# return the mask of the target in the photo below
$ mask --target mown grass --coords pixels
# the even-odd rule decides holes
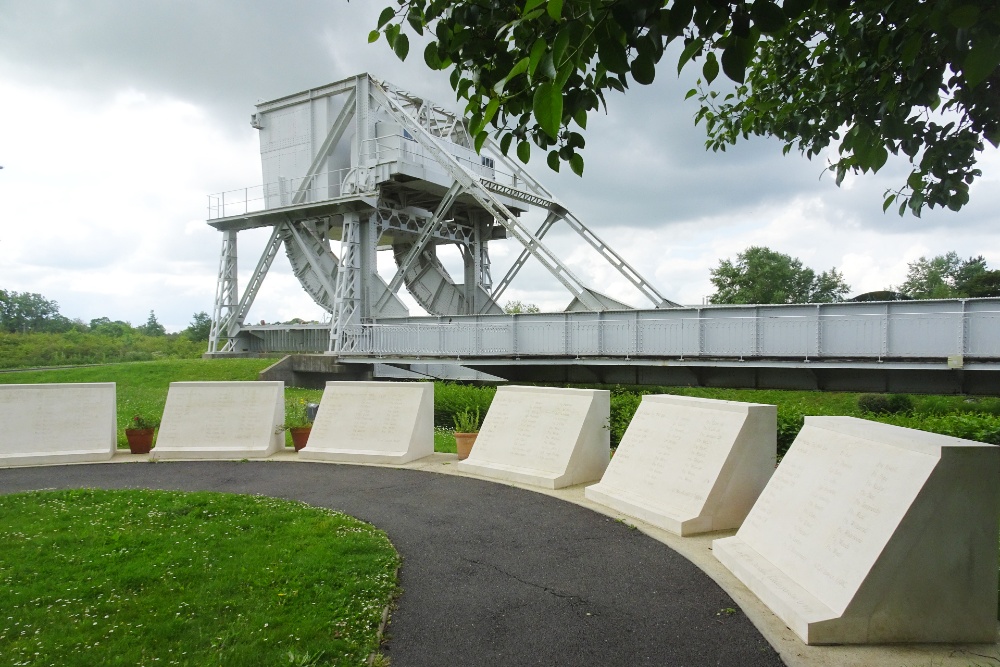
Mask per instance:
[[[362,665],[377,648],[382,611],[395,593],[399,557],[383,531],[338,512],[267,497],[198,492],[82,490],[42,491],[0,496],[0,646],[4,665],[270,665],[287,664]]]

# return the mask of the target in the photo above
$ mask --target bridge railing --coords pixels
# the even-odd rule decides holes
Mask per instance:
[[[735,308],[696,308],[654,311],[618,311],[607,313],[567,313],[425,318],[413,318],[360,325],[348,332],[355,344],[349,354],[378,357],[565,357],[676,358],[699,357],[744,359],[748,358],[823,359],[943,359],[956,356],[1000,359],[1000,301],[983,299],[882,304],[830,304],[799,306],[755,306]]]

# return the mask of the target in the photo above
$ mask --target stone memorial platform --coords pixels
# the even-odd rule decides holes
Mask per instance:
[[[502,480],[535,485],[552,489],[598,480],[607,468],[610,455],[610,393],[606,390],[571,389],[515,386],[503,386],[498,389],[469,457],[456,465],[460,471]]]
[[[68,383],[64,384],[0,384],[0,466],[34,465],[105,461],[112,458],[116,449],[117,428],[116,423],[116,385],[112,383]]]
[[[645,395],[600,482],[584,490],[587,498],[681,536],[739,527],[774,472],[776,457],[776,406],[667,395]]]
[[[298,452],[298,458],[305,460],[369,463],[402,464],[434,454],[434,436],[433,425],[434,411],[433,382],[359,382],[327,381],[316,419],[306,447]]]
[[[284,420],[284,382],[247,381],[243,382],[172,382],[169,388],[161,424],[154,447],[150,454],[152,459],[234,459],[267,457],[284,448],[284,433],[276,431]]]
[[[1000,447],[847,417],[807,417],[800,433],[736,535],[713,543],[713,554],[807,644],[930,642],[997,642],[998,524],[1000,520]]]

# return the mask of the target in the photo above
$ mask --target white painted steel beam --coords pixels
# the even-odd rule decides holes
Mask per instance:
[[[372,89],[373,97],[382,104],[396,122],[414,132],[414,137],[459,184],[489,213],[501,224],[548,270],[577,298],[594,311],[604,310],[603,305],[586,292],[586,286],[579,278],[501,203],[480,183],[479,178],[468,171],[449,153],[442,148],[430,132],[410,117],[400,105],[380,86],[373,82]]]

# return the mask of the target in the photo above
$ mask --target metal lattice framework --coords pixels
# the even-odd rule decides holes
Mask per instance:
[[[589,287],[544,242],[545,235],[560,221],[575,231],[656,308],[675,307],[604,241],[578,219],[520,165],[506,158],[490,141],[479,154],[473,148],[464,119],[427,100],[363,74],[325,86],[257,105],[250,124],[260,131],[264,185],[209,197],[209,224],[224,232],[209,353],[230,352],[244,327],[246,316],[279,249],[283,246],[294,273],[312,299],[331,314],[329,352],[351,354],[366,342],[357,338],[358,325],[409,315],[397,292],[404,285],[420,306],[435,316],[500,314],[498,300],[532,258],[543,266],[571,293],[568,311],[598,312],[629,307]],[[237,287],[237,232],[267,226],[273,230],[242,297]],[[504,277],[493,284],[488,243],[513,238],[523,249]],[[451,277],[436,254],[444,243],[458,246],[464,269],[460,283]],[[388,282],[376,270],[376,249],[391,248],[397,269]],[[538,230],[529,229],[519,217],[533,207],[548,213]]]

